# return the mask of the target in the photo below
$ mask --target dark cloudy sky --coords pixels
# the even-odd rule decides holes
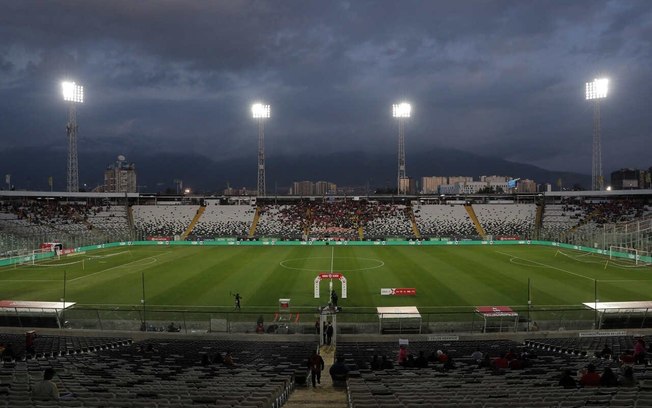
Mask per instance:
[[[619,168],[652,166],[652,0],[502,1],[361,1],[188,1],[50,1],[0,0],[0,149],[25,146],[49,146],[65,144],[66,107],[60,96],[60,80],[71,79],[86,86],[86,102],[78,111],[80,150],[197,152],[214,159],[255,156],[257,132],[248,107],[259,99],[272,105],[272,117],[265,126],[268,155],[361,150],[385,152],[396,151],[396,124],[391,117],[391,104],[403,99],[413,103],[413,116],[407,126],[407,152],[441,146],[535,164],[545,168],[591,173],[592,106],[584,100],[584,83],[604,74],[612,80],[609,98],[602,104],[604,172]]]

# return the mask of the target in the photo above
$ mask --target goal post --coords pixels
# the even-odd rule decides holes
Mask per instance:
[[[609,246],[609,259],[612,260],[617,259],[628,260],[633,262],[637,265],[644,264],[648,264],[652,263],[651,253],[647,251],[640,250],[635,248],[616,246]]]

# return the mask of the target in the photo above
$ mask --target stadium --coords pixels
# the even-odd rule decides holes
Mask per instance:
[[[652,407],[652,169],[650,161],[651,52],[652,10],[649,0],[570,2],[476,1],[251,1],[145,0],[137,1],[0,1],[0,174],[5,176],[0,188],[0,408],[340,408],[499,408]]]
[[[504,385],[529,395],[523,406],[558,406],[565,397],[577,401],[645,401],[644,395],[578,393],[546,400],[543,396],[557,381],[556,372],[567,367],[578,369],[590,360],[605,368],[611,360],[593,357],[606,343],[618,357],[634,347],[634,338],[648,333],[652,263],[652,194],[643,191],[565,192],[488,196],[249,197],[157,196],[136,194],[86,193],[2,192],[2,301],[3,344],[13,343],[19,351],[4,363],[15,369],[57,359],[67,372],[66,386],[82,397],[84,405],[95,406],[91,372],[73,367],[88,358],[109,364],[117,358],[125,365],[142,364],[156,377],[149,382],[130,372],[136,402],[117,396],[123,385],[117,376],[103,392],[119,406],[214,406],[292,406],[291,396],[299,397],[307,378],[303,362],[313,348],[321,345],[323,355],[343,355],[351,371],[344,385],[348,406],[435,406],[431,397],[407,386],[446,388],[462,379],[476,378],[446,403],[465,398],[468,406],[486,406],[508,395],[494,391]],[[229,349],[238,358],[239,374],[262,387],[250,395],[235,387],[224,393],[204,384],[201,392],[171,378],[172,394],[160,385],[170,367],[184,367],[177,375],[195,373],[200,360]],[[436,386],[416,369],[397,365],[393,370],[372,371],[368,359],[373,355],[394,357],[401,338],[413,355],[444,349],[463,371],[448,370],[436,361],[429,366],[442,372]],[[528,364],[553,375],[546,380],[530,375],[533,369],[482,372],[468,358],[476,348],[495,357],[511,349],[535,356]],[[179,355],[174,363],[143,363],[140,351],[145,343],[161,354]],[[35,345],[22,347],[25,330],[37,330]],[[199,368],[201,372],[221,373],[222,367],[210,365]],[[329,346],[324,329],[329,322],[335,329]],[[486,387],[486,399],[473,395],[478,386]],[[636,366],[641,382],[647,374],[646,366]],[[20,387],[15,371],[10,386]],[[327,404],[330,393],[320,397]]]

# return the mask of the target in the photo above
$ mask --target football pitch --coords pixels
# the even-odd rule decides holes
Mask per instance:
[[[343,274],[348,282],[348,298],[339,300],[345,310],[373,311],[376,306],[416,306],[427,312],[448,308],[462,310],[481,305],[525,306],[531,300],[533,307],[580,307],[582,302],[603,301],[631,301],[649,300],[652,292],[652,268],[602,256],[542,246],[502,245],[498,246],[295,246],[225,247],[152,246],[124,247],[92,251],[74,256],[0,269],[0,298],[9,300],[60,301],[65,296],[66,301],[92,307],[138,307],[144,294],[148,306],[193,310],[233,310],[233,294],[241,293],[243,310],[277,310],[279,298],[290,298],[292,307],[311,309],[328,303],[328,281],[321,281],[321,299],[313,298],[314,279],[319,273],[334,272]],[[416,288],[416,296],[380,296],[381,288]],[[340,295],[341,285],[336,280],[333,287]]]

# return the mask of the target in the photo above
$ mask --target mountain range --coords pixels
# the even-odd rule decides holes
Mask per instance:
[[[80,186],[85,186],[89,190],[103,183],[103,172],[108,165],[114,162],[119,154],[125,155],[128,163],[135,163],[138,177],[139,190],[143,192],[160,192],[175,186],[174,179],[183,180],[184,186],[203,192],[221,192],[226,186],[255,188],[257,177],[256,156],[221,160],[214,160],[203,155],[180,153],[150,153],[141,151],[123,152],[85,152],[79,151]],[[395,188],[397,158],[395,154],[375,154],[363,152],[346,152],[268,157],[266,161],[266,181],[268,193],[287,188],[294,181],[310,180],[314,181],[323,180],[333,182],[340,186],[369,186],[371,191],[376,188]],[[409,154],[406,161],[407,175],[419,179],[423,176],[472,176],[476,179],[482,175],[500,175],[534,180],[538,183],[551,183],[557,190],[557,182],[560,178],[564,187],[580,186],[587,189],[590,184],[590,175],[547,170],[533,165],[478,155],[453,149],[433,149]],[[64,191],[66,184],[66,173],[67,153],[64,149],[32,147],[0,150],[0,174],[11,174],[11,183],[19,190],[49,190],[48,177],[53,176],[53,190]]]

